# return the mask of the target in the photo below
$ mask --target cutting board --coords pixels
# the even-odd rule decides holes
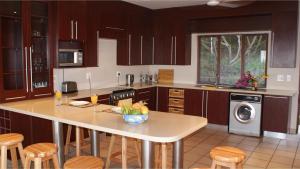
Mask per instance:
[[[172,84],[174,79],[174,70],[172,69],[159,69],[158,72],[158,83],[161,84]]]

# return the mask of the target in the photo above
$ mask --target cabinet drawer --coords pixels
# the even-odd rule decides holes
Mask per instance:
[[[182,99],[169,98],[169,106],[172,107],[184,108],[184,100]]]
[[[169,113],[183,114],[184,114],[184,109],[179,108],[175,108],[169,107]]]
[[[169,97],[178,98],[184,98],[184,90],[182,89],[169,89]]]

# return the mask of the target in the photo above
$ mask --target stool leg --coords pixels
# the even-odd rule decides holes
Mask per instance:
[[[42,166],[42,163],[41,158],[34,158],[34,169],[42,169],[41,164]]]
[[[54,169],[60,169],[57,155],[56,153],[54,156],[53,154],[52,160],[53,158]]]
[[[127,169],[127,138],[123,136],[122,137],[122,169]]]
[[[80,128],[76,126],[76,156],[80,156]]]
[[[80,128],[80,145],[82,145],[83,147],[84,141],[84,129],[82,128]]]
[[[216,161],[214,159],[212,162],[211,169],[216,169]]]
[[[64,152],[66,156],[69,152],[69,148],[71,135],[72,127],[71,125],[68,125],[67,133],[66,138],[65,147]]]
[[[135,144],[135,148],[137,156],[138,164],[140,168],[142,167],[141,162],[141,161],[140,146],[138,141],[139,140],[135,139],[134,144]]]
[[[25,157],[24,156],[23,147],[22,143],[18,143],[18,149],[21,160],[23,167],[25,164]]]
[[[7,169],[7,147],[5,146],[1,146],[1,169]]]
[[[162,143],[162,163],[161,161],[162,165],[162,169],[166,169],[167,167],[167,145],[164,143]]]
[[[30,169],[31,167],[31,160],[27,157],[26,159],[25,157],[24,168],[25,169]]]
[[[110,166],[110,161],[113,148],[115,140],[115,137],[117,136],[113,135],[112,134],[111,138],[108,151],[108,155],[107,156],[105,168],[108,169]]]
[[[15,147],[11,148],[10,149],[12,163],[12,166],[14,169],[18,169],[18,163],[16,149]]]
[[[160,146],[162,145],[158,144],[155,146],[155,168],[160,168]]]
[[[42,162],[43,168],[44,169],[50,169],[49,160],[46,160]]]

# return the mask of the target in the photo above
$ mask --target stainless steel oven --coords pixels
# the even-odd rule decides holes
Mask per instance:
[[[82,66],[83,64],[83,51],[80,49],[59,49],[58,54],[58,66],[63,67],[71,67]]]

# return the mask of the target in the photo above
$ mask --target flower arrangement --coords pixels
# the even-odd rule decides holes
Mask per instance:
[[[242,88],[251,87],[252,90],[257,90],[258,82],[259,79],[267,79],[268,77],[269,76],[264,74],[257,76],[252,75],[250,71],[248,71],[244,74],[243,74],[241,78],[236,82],[235,86],[238,88]]]

